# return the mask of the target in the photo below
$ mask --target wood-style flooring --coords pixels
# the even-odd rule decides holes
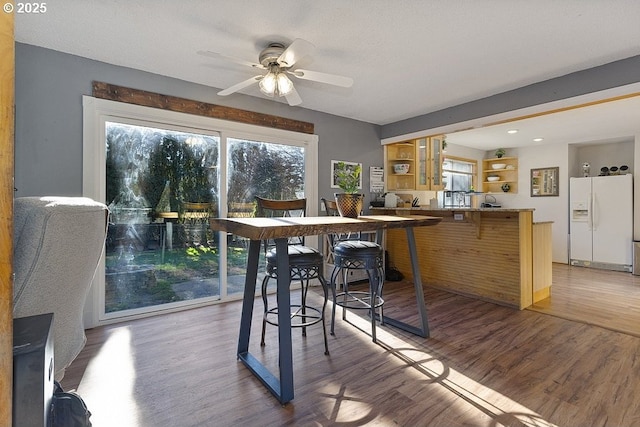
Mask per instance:
[[[551,294],[551,298],[536,303],[528,309],[543,313],[598,326],[640,337],[640,277],[628,273],[569,266],[564,264],[553,264],[553,282]]]
[[[346,323],[338,316],[335,337],[329,337],[330,355],[325,357],[320,326],[308,328],[306,339],[293,330],[295,399],[283,407],[236,358],[237,337],[241,303],[233,302],[96,328],[87,332],[87,346],[68,369],[62,386],[79,391],[92,412],[93,427],[160,426],[413,426],[640,426],[640,337],[529,310],[520,311],[426,287],[425,291],[432,337],[423,339],[387,326],[378,327],[378,344],[371,343],[368,319],[350,311]],[[625,311],[637,312],[639,305],[630,298],[638,279],[624,273],[605,273],[555,264],[552,300],[542,309],[594,319],[611,295],[576,296],[576,301],[587,301],[585,307],[560,299],[587,292],[591,281],[598,290],[630,279],[627,289],[615,290],[626,305],[600,317],[604,321],[626,316]],[[385,285],[385,314],[414,321],[413,289],[405,283],[391,281]],[[259,348],[261,302],[256,301],[251,351],[273,370],[278,367],[276,327],[268,327],[266,348]]]

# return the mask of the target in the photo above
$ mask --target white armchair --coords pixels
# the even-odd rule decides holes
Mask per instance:
[[[14,200],[14,306],[13,317],[21,317],[54,312],[53,326],[55,377],[61,379],[66,369],[82,349],[86,341],[83,322],[83,307],[103,250],[107,231],[108,209],[106,205],[82,197],[22,197]]]

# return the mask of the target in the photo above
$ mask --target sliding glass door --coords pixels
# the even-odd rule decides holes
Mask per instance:
[[[307,197],[317,199],[317,142],[314,136],[265,129],[111,102],[103,102],[107,108],[96,108],[102,101],[91,98],[85,109],[84,195],[103,201],[110,207],[110,216],[103,264],[98,271],[85,313],[85,325],[90,326],[165,310],[174,310],[237,298],[242,295],[248,244],[242,237],[210,231],[208,218],[254,216],[254,196],[278,199]]]

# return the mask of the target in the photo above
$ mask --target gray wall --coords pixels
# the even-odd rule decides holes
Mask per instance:
[[[335,189],[330,189],[330,163],[332,159],[362,162],[364,169],[364,193],[368,195],[368,166],[382,166],[383,151],[380,146],[380,139],[396,136],[592,92],[633,83],[640,81],[640,56],[634,57],[574,73],[454,107],[379,127],[374,125],[245,95],[236,95],[225,98],[216,96],[216,89],[146,72],[116,66],[33,46],[16,43],[16,119],[15,176],[16,196],[39,195],[81,195],[82,181],[82,114],[81,95],[91,95],[91,83],[95,80],[144,90],[311,122],[315,124],[315,132],[319,137],[319,196],[331,196]]]
[[[128,87],[290,118],[314,123],[319,140],[319,197],[331,196],[335,190],[330,188],[330,163],[332,159],[362,162],[364,170],[364,192],[368,196],[368,166],[383,166],[383,151],[380,145],[379,126],[244,95],[236,95],[225,98],[216,96],[216,89],[142,71],[117,66],[16,42],[16,78],[15,89],[16,111],[15,146],[15,178],[16,196],[63,195],[67,196],[82,195],[82,95],[91,95],[93,81],[100,81]]]

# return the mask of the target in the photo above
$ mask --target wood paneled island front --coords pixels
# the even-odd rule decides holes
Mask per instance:
[[[533,209],[482,208],[436,209],[414,207],[410,208],[371,208],[372,214],[423,215],[442,217],[441,223],[436,227],[427,227],[414,230],[423,284],[448,291],[473,297],[520,309],[524,309],[539,300],[550,296],[551,278],[551,222],[533,223]],[[397,230],[388,230],[386,238],[386,245],[391,263],[407,277],[411,277],[411,268],[405,235]]]

